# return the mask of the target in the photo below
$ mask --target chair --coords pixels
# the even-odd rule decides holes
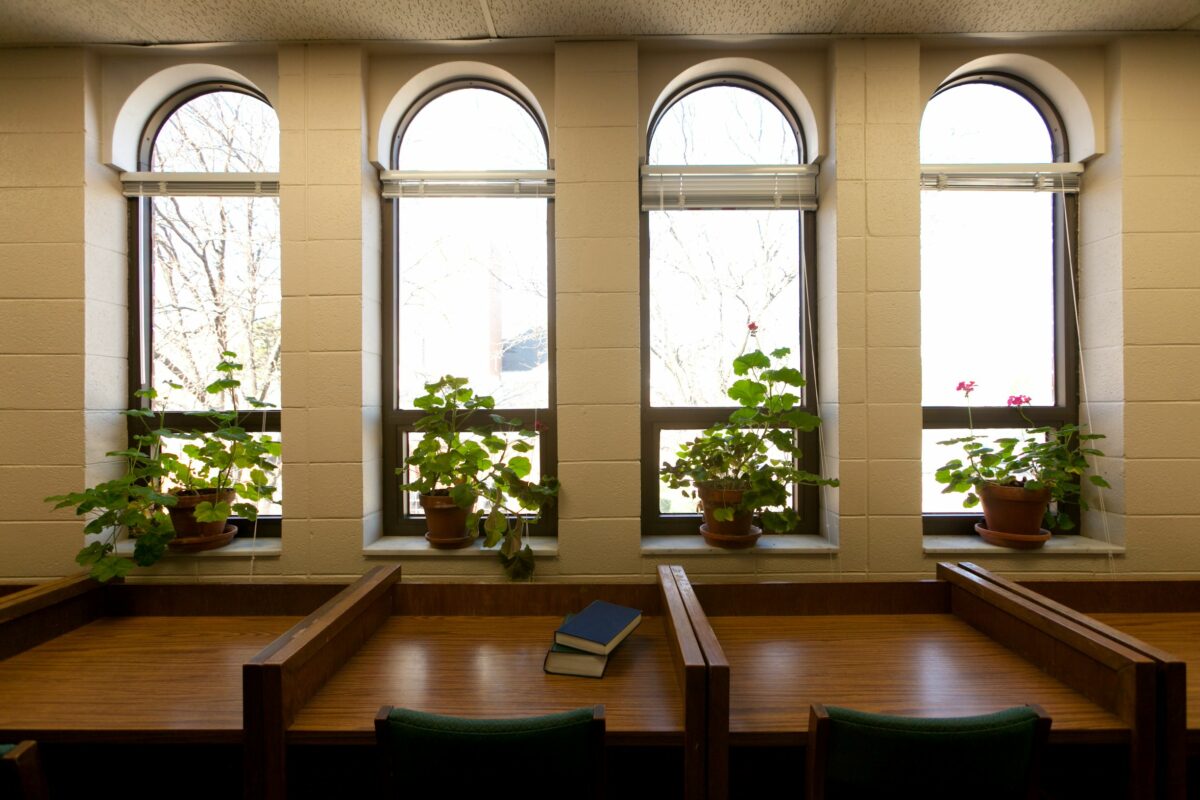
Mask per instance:
[[[876,714],[815,704],[810,709],[807,782],[809,800],[874,797],[961,798],[1007,800],[1036,797],[1041,756],[1052,721],[1038,705],[1022,706],[980,716],[949,718],[912,718]]]
[[[555,714],[517,719],[465,719],[385,706],[376,714],[375,729],[385,784],[390,794],[417,797],[518,796],[522,798],[602,797],[604,785],[604,705]]]
[[[32,741],[23,741],[17,744],[0,744],[0,798],[16,800],[46,800],[48,793],[36,743]]]

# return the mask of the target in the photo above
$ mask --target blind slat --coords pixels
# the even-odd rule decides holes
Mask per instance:
[[[921,166],[921,188],[936,190],[1017,191],[1078,193],[1080,189],[1083,165],[1076,163],[1055,163],[1051,164],[1006,164],[990,165],[968,164],[926,164]]]
[[[730,208],[798,210],[815,210],[817,206],[816,188],[818,168],[814,165],[742,166],[680,166],[646,165],[641,168],[641,210],[715,209]]]
[[[121,173],[122,193],[127,197],[186,196],[249,196],[260,197],[279,196],[279,173],[189,173],[167,172]]]
[[[513,197],[553,199],[555,190],[555,175],[554,170],[455,172],[413,171],[400,171],[391,170],[381,172],[380,178],[383,198],[448,197]]]

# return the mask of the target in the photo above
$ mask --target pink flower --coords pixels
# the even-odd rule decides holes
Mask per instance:
[[[746,327],[751,334],[755,334],[757,332],[758,328],[757,324],[751,320]]]
[[[540,433],[544,432],[548,427],[545,423],[540,420],[535,420],[533,424],[533,428],[535,432]]]
[[[1018,407],[1031,404],[1031,397],[1024,395],[1013,395],[1008,397],[1007,405],[1010,407]]]
[[[961,391],[965,393],[965,395],[969,397],[970,393],[976,388],[976,381],[960,381],[956,387],[956,391]]]

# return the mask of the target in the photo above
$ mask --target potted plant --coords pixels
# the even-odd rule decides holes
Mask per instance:
[[[966,396],[971,435],[938,442],[943,445],[962,445],[967,460],[953,459],[936,471],[935,479],[946,486],[942,493],[967,492],[963,505],[967,509],[982,505],[985,521],[974,526],[978,534],[992,544],[1018,549],[1039,548],[1049,539],[1053,530],[1069,530],[1075,525],[1063,506],[1074,503],[1086,510],[1088,506],[1081,493],[1080,483],[1089,468],[1087,456],[1103,456],[1102,452],[1087,443],[1105,437],[1101,434],[1085,433],[1081,426],[1070,424],[1057,428],[1046,426],[1035,427],[1023,409],[1032,402],[1027,395],[1011,395],[1007,406],[1016,408],[1028,425],[1023,438],[1001,437],[988,444],[985,438],[974,433],[969,399],[976,386],[975,381],[962,381],[956,388]],[[1101,475],[1091,474],[1087,479],[1097,487],[1108,488],[1109,484]]]
[[[416,407],[426,412],[414,425],[422,435],[397,473],[410,475],[402,490],[416,492],[426,515],[427,539],[435,548],[452,549],[468,546],[475,540],[482,518],[486,547],[499,546],[499,556],[507,574],[514,579],[531,578],[534,568],[533,553],[525,539],[530,524],[539,520],[542,510],[558,493],[558,480],[544,476],[537,482],[528,481],[533,466],[527,454],[533,451],[536,432],[522,429],[522,421],[492,413],[495,403],[493,397],[475,394],[465,378],[446,376],[425,386],[426,394],[413,401]],[[470,425],[485,413],[491,425]]]
[[[145,430],[133,436],[133,446],[106,455],[124,460],[123,474],[80,491],[46,498],[56,509],[73,507],[77,515],[89,517],[83,532],[90,538],[75,558],[78,564],[89,567],[92,577],[102,581],[125,576],[136,566],[150,566],[158,561],[170,545],[189,550],[210,549],[227,543],[233,534],[225,523],[233,511],[250,520],[257,519],[257,502],[274,496],[271,478],[281,452],[280,443],[263,434],[253,436],[237,425],[236,397],[233,411],[204,411],[188,415],[207,421],[206,425],[186,429],[168,426],[158,392],[149,388],[136,393],[149,407],[123,411],[124,416],[142,421]],[[238,387],[236,355],[226,352],[218,369],[222,376],[207,388],[210,394],[232,393]],[[132,558],[116,554],[116,544],[123,531],[135,542]],[[200,523],[216,528],[216,536],[201,534],[198,540],[182,534]],[[179,514],[180,503],[186,503],[189,509]],[[268,407],[251,398],[254,407]]]
[[[794,529],[799,518],[791,503],[792,487],[800,484],[838,486],[838,480],[825,478],[798,468],[801,451],[797,433],[815,430],[821,420],[800,407],[801,397],[795,392],[806,384],[798,368],[772,365],[788,357],[790,350],[781,347],[768,355],[758,350],[735,357],[732,370],[738,377],[726,394],[740,405],[726,421],[709,427],[700,436],[680,446],[675,463],[663,463],[659,476],[672,489],[684,489],[686,496],[699,498],[704,520],[699,530],[709,544],[734,550],[753,546],[763,531],[752,523],[758,513],[763,528],[776,533]],[[751,323],[750,332],[754,336],[758,328]]]

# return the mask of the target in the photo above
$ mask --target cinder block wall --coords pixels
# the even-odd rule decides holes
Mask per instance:
[[[835,556],[731,554],[683,557],[643,553],[639,515],[640,395],[638,160],[644,146],[646,111],[665,83],[654,70],[692,56],[628,42],[561,43],[525,54],[472,53],[469,58],[506,65],[530,87],[547,113],[558,181],[555,217],[559,477],[564,483],[557,554],[537,559],[542,579],[646,580],[658,561],[679,561],[704,577],[927,577],[936,559],[921,552],[918,130],[923,106],[921,43],[910,40],[838,40],[806,50],[737,51],[777,65],[810,95],[826,141],[818,238],[822,409],[828,420],[825,463],[844,485],[828,495],[826,527],[841,549]],[[1110,532],[1128,548],[1122,556],[1000,555],[975,559],[1013,573],[1162,575],[1200,570],[1196,537],[1200,386],[1195,377],[1200,331],[1193,311],[1200,289],[1195,253],[1200,242],[1200,51],[1193,36],[1121,37],[1103,50],[1104,80],[1091,76],[1084,92],[1099,92],[1108,146],[1088,167],[1080,209],[1081,318],[1091,413],[1098,429],[1110,435],[1103,470],[1117,488],[1106,496]],[[104,84],[104,55],[78,49],[0,50],[0,419],[0,580],[19,581],[70,573],[79,527],[65,512],[52,513],[41,498],[103,475],[103,451],[119,440],[125,385],[126,269],[124,207],[112,171],[100,165],[97,99]],[[367,144],[384,105],[412,73],[439,60],[438,54],[369,55],[358,45],[289,45],[278,48],[284,315],[283,414],[286,511],[282,556],[255,559],[173,557],[150,576],[222,580],[269,574],[328,581],[359,573],[375,562],[362,548],[381,531],[379,210],[376,174],[367,162]],[[407,575],[436,579],[500,579],[499,565],[489,556],[402,556]],[[1042,53],[1069,73],[1076,54],[1064,49]],[[706,49],[692,63],[722,55]]]

